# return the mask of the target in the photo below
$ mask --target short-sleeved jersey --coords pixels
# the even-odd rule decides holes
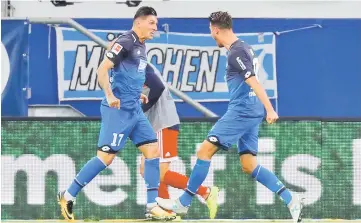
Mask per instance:
[[[114,63],[114,67],[111,69],[109,78],[114,96],[120,99],[120,104],[121,108],[129,110],[137,109],[141,109],[140,97],[145,79],[145,72],[147,64],[146,51],[145,44],[140,42],[138,37],[134,31],[128,31],[117,38],[112,47],[105,55],[110,60]],[[102,102],[103,106],[108,104],[105,98]]]
[[[257,59],[252,48],[241,40],[238,40],[232,44],[228,52],[227,61],[226,79],[230,96],[230,100],[229,104],[228,109],[229,110],[245,117],[257,117],[264,116],[264,107],[254,92],[250,87],[245,81],[249,78],[256,75]]]

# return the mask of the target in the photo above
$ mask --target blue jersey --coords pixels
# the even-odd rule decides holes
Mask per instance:
[[[114,66],[110,73],[110,78],[111,88],[115,97],[120,98],[120,105],[122,109],[131,110],[136,110],[141,109],[140,97],[145,79],[145,70],[147,65],[146,50],[145,44],[140,42],[138,37],[134,31],[129,31],[118,37],[109,52],[106,53],[106,57],[114,63]],[[106,99],[104,98],[101,104],[108,106]]]
[[[126,143],[128,136],[137,147],[157,141],[156,136],[149,121],[145,116],[141,108],[140,97],[145,80],[145,73],[147,65],[145,44],[140,42],[138,37],[134,31],[129,31],[117,38],[112,47],[105,56],[115,64],[110,73],[110,78],[111,88],[114,96],[120,99],[120,109],[109,107],[105,98],[102,102],[101,109],[101,118],[102,116],[101,128],[98,141],[98,150],[109,153],[116,153],[123,149]]]
[[[254,92],[250,87],[245,81],[249,78],[256,75],[257,59],[251,47],[247,44],[240,40],[238,40],[232,44],[228,52],[227,61],[226,79],[230,95],[230,100],[228,110],[238,115],[241,115],[245,117],[259,117],[264,116],[264,107]]]
[[[223,149],[228,150],[233,144],[237,144],[239,155],[248,154],[256,155],[258,151],[258,131],[264,115],[264,107],[254,92],[246,82],[247,79],[256,75],[257,63],[257,59],[251,47],[242,41],[237,39],[231,46],[228,52],[227,61],[227,69],[225,77],[228,87],[230,95],[230,101],[227,111],[216,123],[208,134],[207,139],[209,142]]]

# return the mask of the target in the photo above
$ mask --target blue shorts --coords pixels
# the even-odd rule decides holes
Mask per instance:
[[[258,149],[258,135],[259,125],[262,123],[263,117],[257,117],[253,118],[247,117],[242,117],[228,110],[223,117],[219,119],[208,134],[207,140],[213,144],[216,145],[222,149],[227,150],[237,143],[238,153],[239,151],[240,155],[247,154],[257,155]]]
[[[101,116],[102,120],[98,143],[98,150],[109,153],[116,153],[120,151],[124,147],[128,137],[129,137],[134,144],[138,147],[153,142],[158,142],[154,131],[149,121],[145,116],[141,109],[137,111],[132,111],[121,109],[111,108],[105,105],[101,105]]]

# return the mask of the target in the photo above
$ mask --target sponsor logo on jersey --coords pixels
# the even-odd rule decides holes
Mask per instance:
[[[147,65],[147,61],[145,60],[140,60],[138,68],[138,72],[145,72],[146,67]]]
[[[239,65],[243,71],[244,69],[245,71],[246,67],[243,62],[241,58],[239,57],[237,57],[236,60]]]
[[[112,52],[117,55],[119,54],[123,47],[118,43],[115,43],[112,48],[111,51]]]
[[[257,95],[255,93],[252,89],[249,93],[249,97],[253,97]]]

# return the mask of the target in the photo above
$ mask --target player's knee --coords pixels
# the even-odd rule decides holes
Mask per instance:
[[[102,157],[104,158],[99,157],[103,162],[106,166],[109,166],[112,162],[114,158],[106,158]]]
[[[250,166],[252,165],[242,165],[242,171],[247,174],[252,174],[252,173],[254,169]]]
[[[241,162],[242,170],[243,172],[248,174],[252,174],[253,170],[256,169],[257,165],[257,162],[254,162],[253,158],[252,160],[248,159],[244,159],[242,160],[241,158]]]
[[[196,156],[197,154],[197,158],[203,160],[209,160],[210,159],[207,153],[205,152],[207,151],[202,150],[198,150]]]
[[[157,147],[153,147],[155,148],[151,148],[149,151],[147,156],[145,157],[148,159],[159,158],[160,156],[160,155],[159,151]]]
[[[159,158],[160,156],[159,150],[158,148],[158,144],[156,143],[151,143],[149,144],[143,145],[140,147],[139,148],[142,152],[145,158],[148,159]]]
[[[109,166],[112,162],[113,161],[116,154],[110,154],[100,151],[98,151],[97,154],[98,158],[107,166]]]
[[[251,156],[247,156],[247,153],[246,155],[242,155],[240,161],[242,167],[242,171],[245,173],[249,174],[253,174],[252,173],[257,166],[257,162],[255,158],[256,157]]]
[[[217,146],[207,141],[204,141],[201,146],[199,150],[197,152],[197,158],[203,160],[211,160],[212,156],[218,151]]]

